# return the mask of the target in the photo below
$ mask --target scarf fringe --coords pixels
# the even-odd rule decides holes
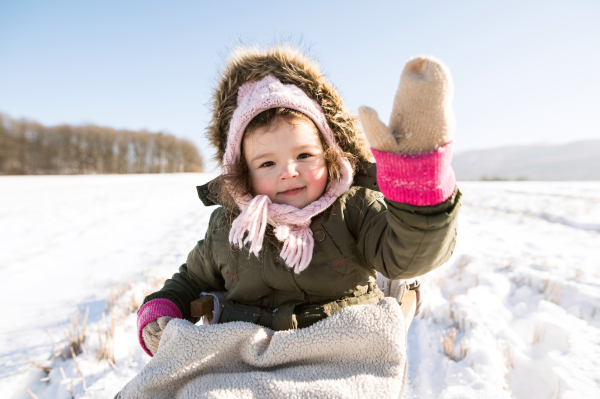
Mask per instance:
[[[271,202],[267,196],[257,196],[251,200],[239,216],[233,221],[229,236],[229,241],[234,244],[237,244],[240,248],[244,247],[247,243],[251,243],[249,251],[258,257],[263,241],[267,223],[267,214],[268,206]],[[246,232],[249,234],[244,238]]]
[[[280,229],[285,229],[290,233],[282,240],[284,244],[282,249],[280,255],[286,262],[288,266],[294,269],[295,273],[299,273],[306,269],[310,263],[314,246],[314,239],[311,231],[309,225],[298,228],[291,229],[287,226],[281,226],[277,227],[275,233],[277,238]]]

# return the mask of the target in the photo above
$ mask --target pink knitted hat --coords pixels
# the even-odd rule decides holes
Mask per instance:
[[[283,84],[276,78],[270,75],[258,81],[245,83],[238,90],[237,107],[231,119],[226,148],[223,160],[223,174],[231,173],[230,167],[239,162],[243,134],[249,122],[258,114],[268,109],[282,107],[293,109],[301,112],[312,120],[323,136],[328,146],[339,153],[338,157],[341,174],[341,179],[329,183],[323,196],[301,209],[288,205],[272,203],[266,195],[253,196],[248,195],[234,199],[242,212],[233,222],[228,241],[241,247],[250,242],[249,250],[257,256],[261,250],[267,223],[273,223],[275,236],[284,244],[280,255],[289,267],[293,268],[296,273],[303,271],[311,263],[314,241],[310,227],[311,218],[328,208],[338,197],[349,189],[352,183],[352,167],[337,143],[323,111],[318,102],[310,98],[297,85]]]

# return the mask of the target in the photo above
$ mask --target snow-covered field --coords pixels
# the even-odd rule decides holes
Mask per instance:
[[[137,343],[134,311],[144,296],[185,261],[188,252],[204,234],[211,209],[202,207],[194,188],[212,178],[207,174],[167,175],[0,177],[0,300],[3,304],[0,333],[0,398],[30,398],[26,388],[41,399],[78,397],[110,398],[150,360]],[[600,397],[600,183],[472,182],[458,184],[464,195],[459,231],[459,242],[450,262],[424,277],[426,309],[413,323],[408,334],[409,380],[405,394],[406,398],[585,398]],[[68,354],[67,329],[78,335],[72,316],[80,310],[80,330],[86,308],[88,312],[83,353],[65,361],[53,346],[51,336],[63,354]],[[103,349],[114,354],[114,364],[97,358]],[[50,369],[48,373],[30,365],[33,360]]]

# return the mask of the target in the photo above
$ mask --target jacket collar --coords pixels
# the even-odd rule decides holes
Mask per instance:
[[[215,193],[209,189],[209,186],[214,187],[219,185],[217,178],[216,178],[203,185],[196,187],[198,195],[200,199],[205,206],[222,205],[219,202]]]

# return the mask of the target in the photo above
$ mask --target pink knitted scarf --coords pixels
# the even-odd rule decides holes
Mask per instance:
[[[328,124],[324,113],[319,103],[311,99],[297,86],[289,84],[284,85],[274,76],[267,76],[261,80],[244,84],[238,89],[237,107],[231,119],[225,154],[223,158],[223,174],[230,173],[230,167],[239,162],[243,134],[249,122],[258,114],[268,109],[282,107],[293,109],[303,113],[313,121],[331,148],[338,152],[341,178],[328,184],[324,193],[320,198],[301,209],[288,205],[272,203],[266,195],[255,196],[247,195],[234,199],[243,212],[233,221],[229,237],[229,241],[242,247],[250,242],[249,251],[258,257],[262,245],[267,224],[273,224],[276,238],[284,244],[280,254],[288,266],[298,273],[306,269],[311,262],[314,243],[311,227],[311,218],[325,210],[342,194],[348,191],[352,183],[353,170],[348,160],[343,154]]]

